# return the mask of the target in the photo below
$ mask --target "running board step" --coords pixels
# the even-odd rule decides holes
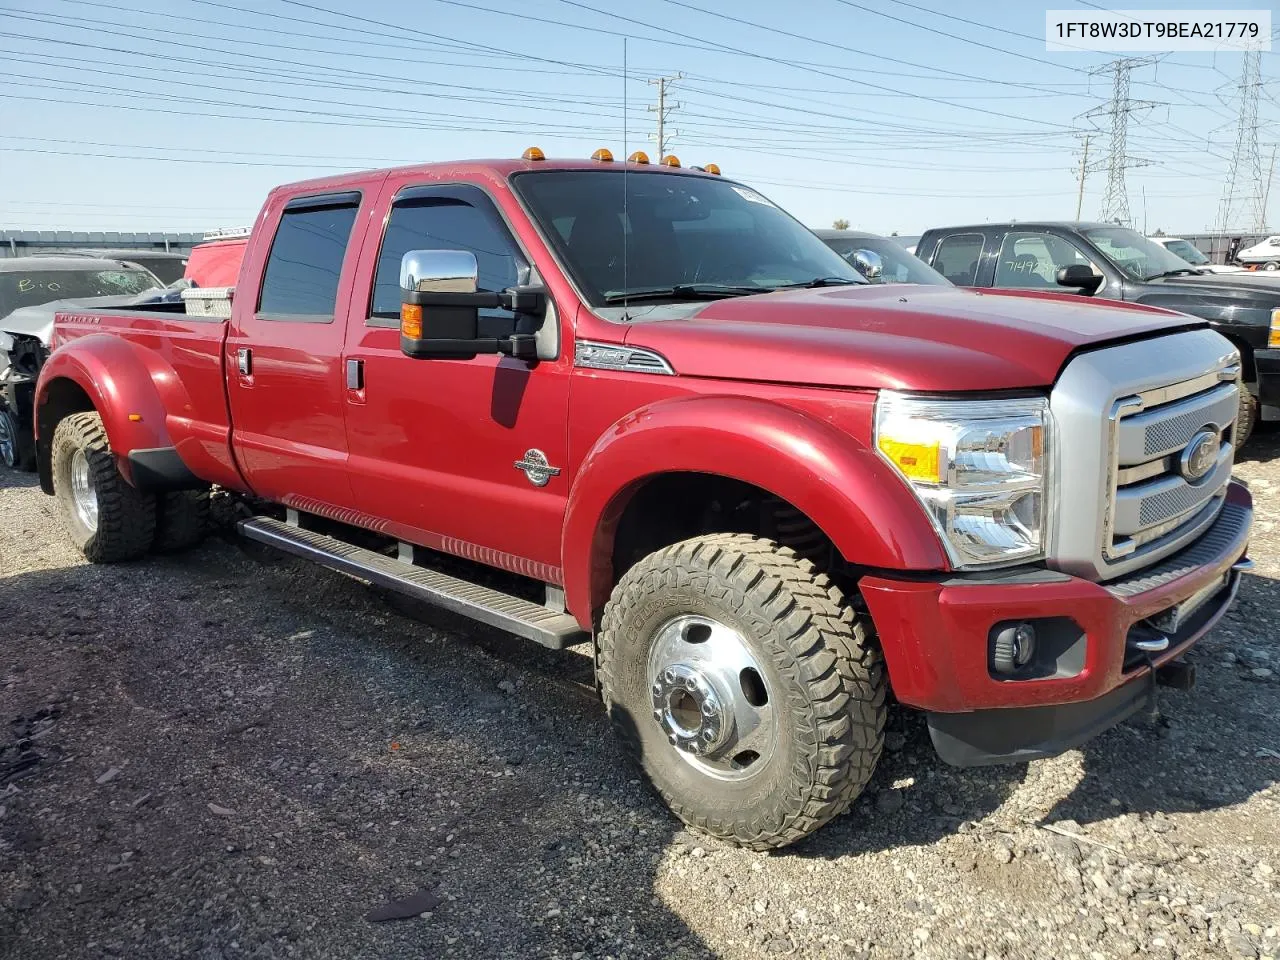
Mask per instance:
[[[239,522],[239,532],[247,538],[416,599],[430,603],[555,649],[585,640],[587,636],[574,617],[527,600],[349,544],[334,538],[268,517],[256,517]]]

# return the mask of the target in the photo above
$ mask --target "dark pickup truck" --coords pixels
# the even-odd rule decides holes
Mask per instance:
[[[915,254],[960,287],[1071,291],[1080,296],[1159,306],[1205,319],[1241,351],[1243,385],[1237,429],[1237,446],[1246,442],[1257,420],[1280,420],[1280,284],[1273,277],[1212,274],[1196,268],[1135,231],[1114,224],[1063,222],[1011,222],[929,229],[922,237]]]

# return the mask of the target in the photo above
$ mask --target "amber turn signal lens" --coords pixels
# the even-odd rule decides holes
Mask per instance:
[[[704,171],[710,174],[720,176],[721,171],[718,165],[714,163],[709,163],[704,166]]]
[[[423,310],[421,305],[404,303],[401,308],[401,332],[403,336],[412,339],[422,339]]]
[[[612,162],[614,158],[611,152],[606,148],[600,148],[591,155],[592,160],[603,162]]]
[[[647,154],[642,151],[634,151],[627,160],[630,162],[640,164],[647,164],[650,162]]]
[[[666,155],[661,159],[661,164],[672,167],[680,167],[680,162],[675,155]]]
[[[545,156],[541,148],[535,146],[531,146],[524,151],[521,158],[527,161],[541,161],[545,160]]]

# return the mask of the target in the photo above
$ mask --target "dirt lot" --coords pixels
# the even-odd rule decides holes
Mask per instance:
[[[962,772],[940,766],[917,717],[896,716],[877,780],[852,810],[806,843],[771,856],[734,850],[683,833],[620,755],[592,692],[590,664],[582,652],[553,653],[438,615],[429,626],[398,616],[358,583],[294,561],[264,562],[219,539],[187,555],[116,567],[88,567],[68,548],[49,501],[26,475],[0,474],[0,927],[0,956],[16,958],[535,957],[1055,957],[1280,957],[1280,656],[1275,645],[1280,586],[1280,434],[1256,442],[1237,471],[1252,484],[1258,509],[1254,560],[1235,613],[1191,655],[1200,673],[1195,691],[1165,694],[1162,720],[1125,725],[1078,752],[1028,766]],[[383,923],[366,917],[391,903],[413,916]]]

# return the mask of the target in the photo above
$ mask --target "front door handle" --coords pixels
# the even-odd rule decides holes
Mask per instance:
[[[360,359],[347,359],[345,368],[346,372],[346,385],[349,390],[360,390],[364,388],[364,361]]]
[[[240,374],[246,376],[251,375],[252,369],[252,357],[250,348],[240,348],[237,353],[238,369]]]

